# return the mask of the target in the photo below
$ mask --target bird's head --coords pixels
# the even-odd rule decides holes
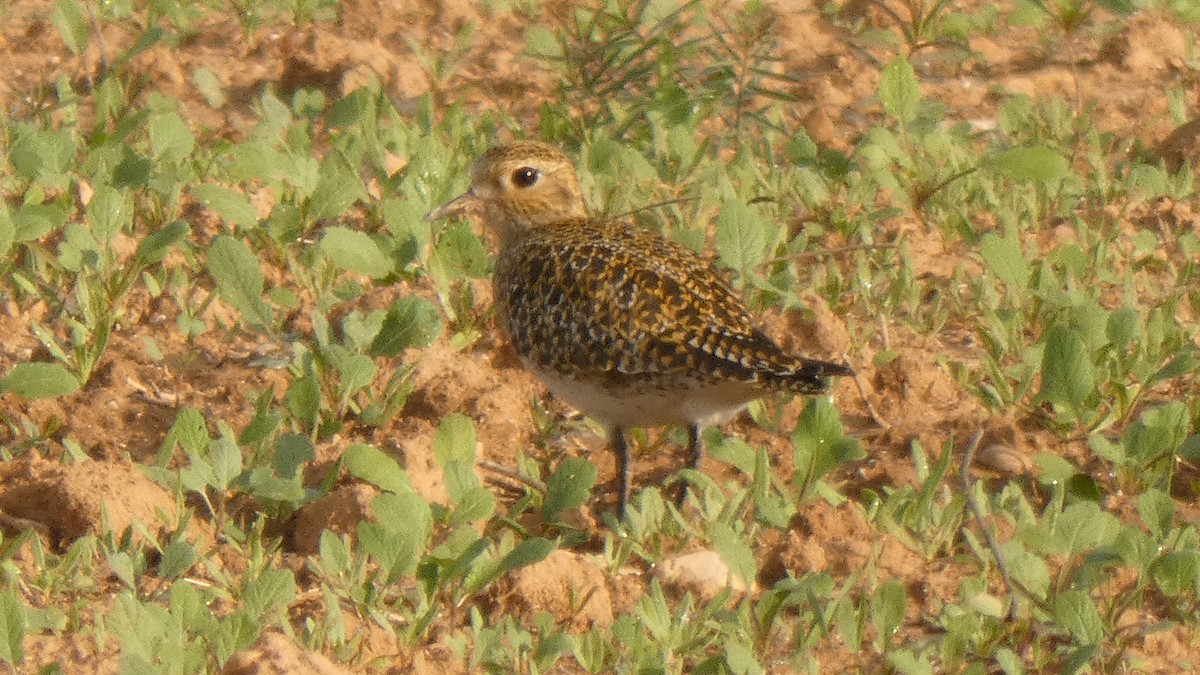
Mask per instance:
[[[521,141],[494,147],[476,160],[471,169],[471,186],[466,192],[429,213],[430,220],[462,215],[478,215],[488,225],[496,228],[502,241],[510,239],[529,227],[587,215],[575,169],[571,161],[562,151],[548,144],[535,141]]]

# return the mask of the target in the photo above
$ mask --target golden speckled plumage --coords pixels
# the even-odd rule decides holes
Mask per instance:
[[[623,428],[680,422],[689,424],[689,465],[699,462],[699,426],[725,420],[750,401],[774,390],[813,394],[827,390],[829,376],[850,374],[846,366],[787,354],[757,328],[745,308],[710,263],[683,246],[627,222],[588,218],[573,165],[560,150],[544,143],[527,141],[494,147],[473,164],[469,191],[429,215],[434,219],[471,212],[497,234],[499,246],[493,281],[500,325],[522,361],[542,379],[556,395],[609,425],[622,483],[617,508],[623,513],[628,487],[628,458]]]

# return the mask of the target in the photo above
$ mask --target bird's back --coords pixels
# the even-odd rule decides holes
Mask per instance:
[[[826,377],[850,372],[841,365],[801,358],[784,352],[755,326],[747,311],[710,263],[683,246],[625,222],[576,218],[530,228],[498,253],[494,280],[501,324],[523,361],[541,374],[633,391],[650,389],[684,397],[698,388],[714,389],[734,407],[773,389],[815,394],[827,389]]]

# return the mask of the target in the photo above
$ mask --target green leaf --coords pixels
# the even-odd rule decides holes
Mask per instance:
[[[332,153],[320,164],[317,183],[307,203],[307,212],[310,218],[317,220],[340,217],[353,204],[360,199],[366,199],[366,192],[360,177],[339,154]]]
[[[434,452],[443,469],[447,491],[452,502],[458,506],[463,496],[472,490],[479,487],[479,480],[474,471],[477,439],[474,425],[470,418],[460,413],[454,413],[442,418],[434,442]]]
[[[133,218],[133,200],[130,191],[119,190],[107,185],[100,185],[96,190],[86,209],[87,218],[95,238],[100,242],[108,242],[118,233],[127,229],[131,226]]]
[[[724,660],[733,674],[746,674],[766,672],[756,658],[754,650],[741,642],[730,642],[726,644]]]
[[[768,248],[774,240],[777,227],[769,221],[756,209],[735,199],[726,201],[716,219],[716,245],[719,258],[723,264],[738,272],[743,284],[747,282],[747,277],[765,260]]]
[[[753,551],[749,547],[728,524],[719,522],[713,524],[710,530],[710,536],[714,547],[721,558],[729,567],[732,574],[742,580],[747,588],[753,585],[757,574]]]
[[[1010,293],[1022,298],[1026,293],[1026,289],[1030,274],[1030,268],[1018,240],[1014,237],[1005,237],[989,232],[983,236],[980,245],[981,256],[988,267],[997,278],[1004,282]]]
[[[1044,561],[1030,552],[1021,543],[1014,539],[1001,544],[1001,553],[1007,562],[1011,574],[1027,588],[1038,597],[1044,597],[1049,586],[1050,580],[1048,567]]]
[[[1113,541],[1121,528],[1120,522],[1112,515],[1101,510],[1095,502],[1084,501],[1067,506],[1055,523],[1055,534],[1064,544],[1064,554],[1083,554],[1109,544]]]
[[[59,363],[31,362],[16,365],[0,381],[0,393],[13,393],[22,398],[29,399],[56,398],[75,392],[81,387],[78,378]]]
[[[147,126],[150,139],[152,156],[157,161],[167,163],[176,163],[181,162],[189,157],[196,148],[196,140],[189,127],[178,113],[171,111],[156,115],[151,118]]]
[[[1137,420],[1127,428],[1122,438],[1125,455],[1143,467],[1177,451],[1187,437],[1189,423],[1187,406],[1182,401],[1174,401],[1144,410]]]
[[[541,561],[556,549],[554,542],[540,537],[531,537],[519,543],[516,547],[500,560],[496,570],[498,576]]]
[[[57,189],[65,189],[69,183],[69,172],[73,167],[77,152],[77,138],[68,130],[52,131],[26,126],[17,126],[14,130],[14,135],[9,154],[9,160],[18,173],[45,186]],[[34,207],[49,208],[49,204],[28,203],[22,206],[22,210]]]
[[[554,61],[563,57],[562,48],[554,32],[543,26],[535,25],[525,31],[526,51],[535,58]]]
[[[1066,407],[1080,417],[1086,400],[1095,392],[1095,371],[1082,338],[1074,329],[1061,325],[1055,325],[1049,330],[1045,340],[1042,363],[1042,384],[1038,399]]]
[[[351,446],[344,452],[343,457],[348,472],[354,476],[384,490],[399,494],[412,492],[411,483],[406,473],[394,459],[381,451],[369,445],[359,443]]]
[[[158,574],[160,578],[167,579],[178,577],[188,570],[197,561],[197,555],[195,549],[185,541],[175,540],[168,544],[163,550],[158,567]]]
[[[794,460],[796,470],[793,480],[800,489],[809,488],[817,480],[823,477],[841,463],[860,459],[866,456],[856,438],[846,436],[837,411],[826,399],[813,398],[808,401],[797,422],[796,430],[792,436]]]
[[[213,184],[201,184],[192,188],[192,194],[201,204],[214,211],[221,217],[239,227],[246,228],[255,227],[258,222],[257,213],[248,198],[243,194],[221,185]]]
[[[272,309],[263,299],[264,279],[257,257],[243,242],[228,235],[221,235],[214,240],[208,252],[208,270],[215,280],[222,295],[232,306],[241,312],[249,324],[261,330],[270,328],[274,320]]]
[[[287,569],[264,569],[257,578],[248,579],[243,590],[242,597],[243,604],[250,615],[266,623],[272,622],[295,598],[298,590],[292,571]]]
[[[1113,346],[1123,350],[1133,343],[1142,330],[1139,315],[1136,309],[1132,307],[1126,306],[1113,311],[1108,317],[1106,328],[1106,336]]]
[[[1186,551],[1171,551],[1165,554],[1154,563],[1151,568],[1151,577],[1162,593],[1170,597],[1185,595],[1194,596],[1200,588],[1200,554],[1193,550]]]
[[[210,446],[210,460],[212,468],[213,482],[212,486],[222,491],[227,490],[241,474],[243,469],[243,459],[240,449],[234,440],[224,436],[220,436]]]
[[[547,489],[542,508],[542,518],[547,521],[554,520],[562,512],[579,507],[587,500],[596,482],[597,469],[591,462],[583,458],[567,457],[561,461],[547,482]]]
[[[916,118],[920,103],[920,93],[919,84],[912,66],[904,57],[897,57],[885,66],[881,76],[878,94],[880,102],[886,113],[901,122],[910,122]]]
[[[151,234],[140,241],[135,254],[135,258],[139,266],[146,266],[158,263],[166,256],[170,249],[186,238],[192,231],[187,221],[180,219],[172,222],[160,230]]]
[[[17,232],[15,222],[7,204],[0,202],[0,257],[6,256],[15,240]]]
[[[358,531],[360,545],[365,552],[381,563],[386,571],[388,583],[392,583],[414,571],[429,542],[433,525],[432,512],[428,503],[414,492],[397,494],[384,492],[372,500],[371,511],[377,521],[360,523]]]
[[[82,9],[82,3],[77,0],[57,0],[51,13],[51,19],[69,50],[74,54],[78,55],[85,50],[88,44],[89,32],[87,22]]]
[[[440,314],[434,304],[420,297],[410,296],[398,300],[387,313],[383,325],[370,348],[370,355],[375,356],[392,357],[411,347],[424,348],[432,344],[442,332],[442,324]]]
[[[10,589],[0,593],[0,658],[14,668],[13,672],[19,671],[16,667],[23,662],[23,642],[25,635],[25,627],[24,612],[17,594]]]
[[[1148,378],[1146,387],[1160,382],[1194,372],[1200,364],[1193,351],[1187,350],[1179,354]]]
[[[284,434],[279,437],[275,445],[275,450],[271,460],[273,470],[278,476],[289,479],[298,478],[301,474],[301,469],[305,463],[316,459],[316,452],[312,441],[308,437],[297,434]]]
[[[1086,593],[1080,590],[1068,590],[1059,594],[1054,601],[1054,613],[1056,621],[1067,630],[1080,645],[1089,645],[1098,643],[1104,636],[1103,623],[1094,603]]]
[[[226,101],[224,87],[219,78],[211,71],[205,68],[195,68],[192,74],[193,83],[210,107],[217,109],[222,108]]]
[[[1167,493],[1155,488],[1148,488],[1137,497],[1137,509],[1140,517],[1154,535],[1159,538],[1163,538],[1170,532],[1174,518],[1175,508],[1174,500]]]
[[[1070,168],[1065,158],[1049,148],[1042,146],[1020,148],[1013,148],[995,153],[986,157],[981,164],[982,168],[987,169],[998,175],[1013,179],[1049,183],[1058,181],[1070,175]]]
[[[482,241],[476,236],[466,222],[454,222],[443,229],[438,235],[433,253],[434,258],[452,278],[458,277],[481,278],[487,275],[490,268],[490,260]]]
[[[344,227],[336,226],[328,229],[320,242],[321,251],[334,265],[344,270],[374,278],[381,278],[395,271],[393,261],[382,252],[374,240],[365,233]]]
[[[895,579],[888,579],[877,590],[871,602],[871,616],[874,627],[886,645],[903,624],[907,602],[907,593],[902,583]]]

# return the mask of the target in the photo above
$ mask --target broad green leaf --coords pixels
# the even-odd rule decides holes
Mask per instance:
[[[1149,386],[1176,377],[1194,372],[1200,367],[1200,362],[1192,350],[1187,350],[1177,355],[1149,378],[1146,384]]]
[[[7,203],[0,203],[0,257],[6,256],[15,240],[16,236],[16,225],[9,209]]]
[[[89,30],[83,9],[83,3],[78,0],[57,0],[51,12],[51,19],[67,47],[72,53],[77,55],[83,52],[88,44]]]
[[[398,300],[387,313],[383,325],[371,346],[370,351],[371,356],[392,357],[411,347],[423,348],[429,346],[441,334],[442,328],[441,318],[436,306],[421,297],[409,296]]]
[[[312,441],[308,437],[297,434],[282,434],[275,443],[275,450],[272,456],[272,468],[278,476],[290,479],[299,477],[304,463],[316,460],[316,452]]]
[[[901,122],[910,122],[916,118],[920,103],[920,93],[919,84],[912,66],[904,57],[897,57],[884,67],[881,76],[878,94],[880,102],[886,113]]]
[[[147,126],[151,144],[152,155],[155,160],[165,163],[178,163],[188,158],[196,148],[196,140],[187,124],[178,113],[171,111],[156,115],[151,118]]]
[[[1097,504],[1091,501],[1084,501],[1067,506],[1055,523],[1056,536],[1061,539],[1065,548],[1063,554],[1083,554],[1110,543],[1114,540],[1121,527],[1120,522],[1112,515],[1101,510]]]
[[[554,542],[540,537],[531,537],[521,542],[511,551],[500,560],[496,571],[500,575],[540,562],[556,549]]]
[[[0,381],[0,393],[13,393],[22,398],[27,399],[56,398],[75,392],[81,387],[78,378],[59,363],[30,362],[15,365]]]
[[[1155,537],[1164,538],[1171,529],[1174,520],[1175,506],[1174,500],[1167,493],[1155,488],[1148,488],[1137,497],[1137,509],[1140,517]]]
[[[768,248],[774,240],[777,227],[766,219],[758,210],[735,199],[724,202],[716,219],[716,244],[719,258],[723,264],[737,271],[743,284],[748,282],[747,277],[765,260]]]
[[[1030,268],[1019,243],[1015,237],[1005,237],[989,232],[983,236],[980,245],[981,256],[988,267],[997,278],[1004,282],[1010,293],[1018,297],[1025,296],[1030,273]]]
[[[901,582],[895,579],[887,579],[876,591],[871,602],[871,612],[872,622],[876,631],[881,637],[885,644],[890,643],[891,639],[903,624],[907,602],[907,591]]]
[[[1031,553],[1018,541],[1014,539],[1001,544],[1001,553],[1007,562],[1011,574],[1029,590],[1039,597],[1045,597],[1050,582],[1049,569],[1044,560]]]
[[[146,266],[158,263],[169,253],[170,249],[186,238],[192,231],[187,221],[180,219],[172,222],[165,227],[151,234],[140,241],[136,250],[135,259],[140,266]]]
[[[400,493],[384,492],[372,501],[371,510],[376,522],[363,522],[358,526],[359,541],[363,550],[380,562],[387,572],[387,580],[391,583],[414,571],[428,544],[432,527],[432,512],[427,502],[414,492]]]
[[[70,209],[62,202],[52,204],[29,204],[21,206],[13,215],[12,221],[14,226],[13,243],[19,243],[40,238],[52,231],[61,228],[71,214]]]
[[[148,186],[154,171],[154,165],[150,159],[139,154],[129,147],[125,145],[122,159],[113,170],[112,181],[113,187],[139,189]]]
[[[191,189],[195,198],[202,204],[216,212],[222,218],[242,228],[248,228],[256,226],[258,222],[257,214],[253,206],[245,195],[226,187],[215,184],[200,184]]]
[[[1181,400],[1152,407],[1142,412],[1138,419],[1128,427],[1123,435],[1122,440],[1126,456],[1142,465],[1147,465],[1167,455],[1174,453],[1182,444],[1187,437],[1189,426],[1189,416],[1187,407]]]
[[[726,644],[724,662],[735,675],[746,675],[766,672],[755,656],[755,650],[740,642],[733,641]]]
[[[801,414],[792,437],[794,460],[796,471],[793,479],[799,488],[809,487],[841,463],[860,459],[866,455],[857,440],[846,435],[836,409],[825,399],[814,398],[809,400]]]
[[[438,234],[433,255],[447,273],[453,278],[457,277],[482,278],[487,274],[490,268],[490,261],[483,243],[465,222],[454,222],[444,228]]]
[[[13,668],[13,672],[18,672],[17,666],[21,664],[24,656],[23,649],[23,642],[25,635],[25,627],[24,612],[16,592],[12,590],[0,591],[0,659],[7,663]]]
[[[556,518],[563,512],[578,507],[586,501],[596,483],[597,469],[591,462],[583,458],[567,457],[561,461],[555,471],[548,480],[546,493],[542,508],[542,518],[548,521]]]
[[[1028,180],[1047,183],[1058,181],[1070,175],[1070,168],[1065,158],[1056,152],[1044,146],[1013,148],[995,153],[985,158],[981,166],[999,175],[1018,180]]]
[[[1117,348],[1122,350],[1134,343],[1141,330],[1140,316],[1135,308],[1126,306],[1113,311],[1109,316],[1106,327],[1106,334],[1109,341]]]
[[[1061,325],[1054,325],[1047,333],[1042,362],[1042,386],[1038,397],[1053,404],[1066,407],[1078,415],[1087,399],[1095,392],[1095,371],[1082,338],[1074,329]]]
[[[714,547],[721,558],[729,567],[732,574],[743,581],[748,589],[753,584],[757,574],[757,570],[753,552],[750,548],[728,524],[717,522],[710,529],[710,535]]]
[[[232,306],[240,311],[249,324],[259,329],[269,329],[274,321],[272,308],[263,300],[264,279],[257,256],[242,241],[227,235],[221,235],[214,240],[208,252],[208,270],[215,280],[222,295]]]
[[[241,474],[243,469],[243,459],[240,449],[232,438],[221,436],[210,445],[209,456],[213,473],[213,487],[222,490],[227,490]]]
[[[310,218],[317,220],[338,217],[345,213],[349,207],[357,201],[366,198],[366,192],[361,178],[346,162],[339,154],[332,153],[320,164],[317,183],[307,203],[307,213]]]
[[[211,71],[205,68],[195,68],[192,74],[193,83],[210,107],[217,109],[222,108],[226,101],[224,86],[216,75]]]
[[[295,598],[298,590],[292,571],[288,569],[264,569],[258,577],[246,581],[241,597],[245,607],[253,617],[268,623],[275,621]]]
[[[559,40],[553,32],[544,26],[534,25],[525,32],[526,51],[533,57],[546,60],[559,60],[563,55]]]
[[[381,451],[369,445],[358,443],[347,448],[343,455],[344,462],[348,472],[354,476],[384,490],[399,494],[412,492],[411,483],[406,473],[394,459]]]
[[[1082,645],[1089,645],[1098,643],[1104,636],[1103,622],[1093,601],[1083,590],[1068,590],[1059,594],[1054,601],[1054,614],[1058,624],[1066,628],[1075,640]]]
[[[51,188],[65,189],[70,181],[69,173],[75,160],[78,140],[69,130],[54,131],[28,126],[18,126],[14,128],[12,145],[9,150],[9,159],[17,173]],[[31,203],[22,206],[26,208],[39,205]]]
[[[107,242],[118,233],[129,229],[133,220],[133,201],[131,192],[118,190],[103,184],[97,188],[87,207],[87,217],[95,237],[99,242]]]
[[[1170,597],[1176,597],[1186,595],[1193,597],[1200,589],[1200,554],[1193,550],[1185,551],[1171,551],[1165,554],[1154,563],[1151,568],[1151,577],[1162,593]]]
[[[373,278],[381,278],[394,271],[393,261],[381,251],[377,243],[366,233],[339,226],[335,226],[327,229],[320,243],[321,250],[332,263],[341,269]]]
[[[164,548],[159,561],[158,570],[159,578],[166,579],[176,578],[188,570],[197,560],[197,555],[195,549],[185,541],[177,540],[171,542]]]

